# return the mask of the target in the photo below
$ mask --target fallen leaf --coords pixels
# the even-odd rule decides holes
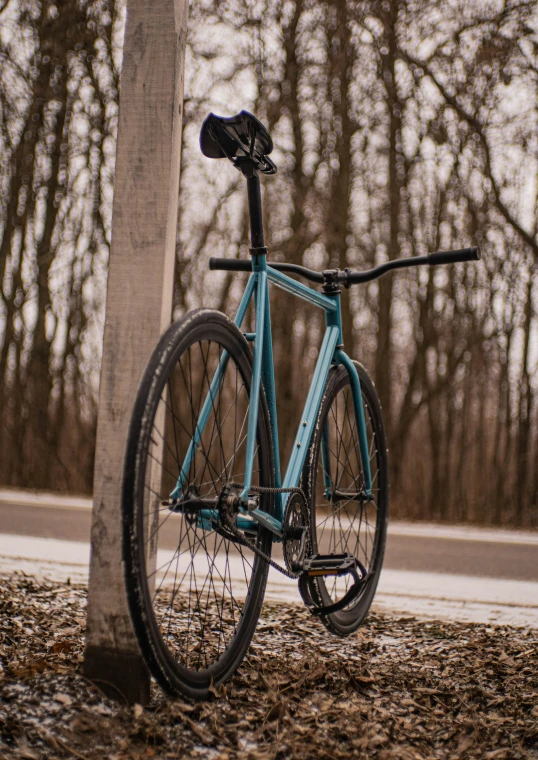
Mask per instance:
[[[475,744],[476,736],[476,732],[471,734],[462,734],[458,742],[458,746],[457,751],[461,754],[465,752],[471,748]]]
[[[69,706],[72,704],[72,700],[69,696],[69,695],[61,693],[59,693],[54,696],[54,700],[64,705],[65,706]]]
[[[266,717],[266,722],[272,722],[280,720],[283,716],[285,712],[285,703],[282,701],[277,701],[271,708],[268,713]]]
[[[73,642],[68,640],[57,642],[52,646],[51,651],[56,654],[59,653],[68,653],[72,651],[73,647]]]
[[[217,698],[223,698],[226,694],[226,688],[223,683],[217,688],[214,683],[212,679],[210,685],[207,690]]]
[[[375,683],[377,679],[375,677],[364,675],[358,675],[360,676],[355,676],[355,680],[360,683],[363,684],[368,684]]]

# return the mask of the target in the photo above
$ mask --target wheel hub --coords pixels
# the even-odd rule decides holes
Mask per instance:
[[[236,518],[239,512],[240,502],[240,497],[238,492],[233,486],[225,485],[222,490],[218,502],[218,511],[221,524],[225,526],[235,524]]]

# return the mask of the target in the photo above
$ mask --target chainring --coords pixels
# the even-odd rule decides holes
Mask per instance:
[[[309,513],[305,497],[302,492],[296,491],[290,497],[286,506],[283,524],[283,554],[287,570],[293,573],[300,572],[310,544],[310,528]]]

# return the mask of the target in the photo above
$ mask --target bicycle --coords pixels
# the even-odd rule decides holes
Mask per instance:
[[[209,114],[201,129],[200,145],[207,158],[228,158],[247,180],[251,240],[250,261],[210,258],[210,269],[251,273],[234,320],[217,311],[202,308],[189,313],[170,326],[159,340],[143,375],[134,406],[127,442],[122,495],[124,572],[130,612],[142,654],[153,677],[170,694],[202,699],[233,675],[247,653],[260,613],[270,565],[298,581],[300,595],[309,609],[335,634],[348,635],[357,629],[369,611],[379,579],[385,550],[388,515],[388,461],[382,414],[375,388],[364,367],[343,351],[340,303],[341,288],[372,280],[395,268],[479,260],[477,247],[390,261],[365,272],[333,269],[320,272],[295,264],[269,262],[264,240],[259,175],[277,172],[269,156],[274,146],[268,131],[246,110],[230,119]],[[326,329],[285,475],[281,472],[268,284],[276,286],[324,310]],[[241,331],[250,302],[254,302],[255,332]],[[321,293],[292,278],[290,273],[322,286]],[[283,564],[272,558],[272,547],[282,544]]]

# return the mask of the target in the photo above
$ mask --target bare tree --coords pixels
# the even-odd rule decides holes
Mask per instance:
[[[536,525],[538,512],[538,305],[537,83],[538,17],[534,3],[494,1],[484,3],[366,0],[206,0],[191,7],[175,307],[176,315],[202,303],[234,313],[244,278],[208,272],[209,255],[248,256],[244,187],[228,162],[207,162],[198,151],[198,130],[206,112],[232,113],[246,106],[266,121],[274,137],[278,174],[264,183],[264,209],[271,256],[312,266],[366,268],[387,259],[479,243],[485,257],[480,264],[429,271],[409,271],[343,293],[346,349],[374,372],[389,431],[394,512],[406,517]],[[3,53],[1,158],[6,179],[1,186],[3,295],[0,323],[3,383],[0,398],[3,451],[0,474],[5,483],[90,490],[95,412],[112,189],[118,50],[114,47],[112,6],[103,0],[88,4],[70,0],[59,6],[21,5],[12,44]],[[288,452],[324,326],[319,312],[275,290],[272,305],[283,453]]]

